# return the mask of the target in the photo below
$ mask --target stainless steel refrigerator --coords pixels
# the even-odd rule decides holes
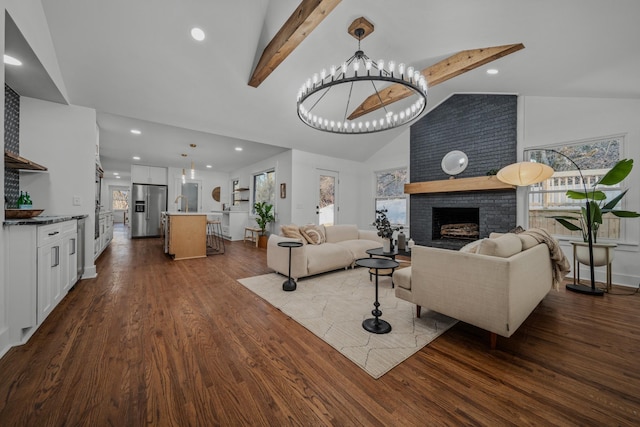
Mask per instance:
[[[132,197],[131,238],[144,237],[153,237],[161,235],[161,212],[167,210],[167,186],[160,185],[133,184],[132,189]]]

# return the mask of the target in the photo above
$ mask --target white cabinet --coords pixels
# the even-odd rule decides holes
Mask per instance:
[[[60,260],[62,242],[61,238],[57,240],[38,247],[37,263],[38,269],[37,278],[37,323],[41,324],[61,299],[61,294],[62,268]]]
[[[244,229],[247,225],[249,219],[247,211],[223,211],[222,222],[222,229],[224,238],[234,241],[239,240],[243,240],[244,233]]]
[[[134,183],[148,184],[167,185],[167,168],[146,166],[136,165],[131,165],[131,182]]]
[[[77,277],[77,221],[73,220],[48,225],[38,226],[37,239],[37,323],[41,324],[67,293],[70,288],[75,284]]]
[[[15,342],[24,342],[46,318],[66,294],[77,278],[77,220],[70,220],[46,225],[11,225],[5,229],[5,279],[7,285],[8,317],[11,339]]]
[[[78,261],[78,256],[77,252],[78,244],[78,240],[77,227],[73,220],[67,223],[62,228],[62,278],[61,276],[62,290],[63,294],[66,294],[70,288],[74,286],[78,279],[78,273],[77,269]]]
[[[94,244],[94,260],[98,258],[98,257],[110,243],[113,238],[113,213],[109,211],[105,212],[100,212],[99,217],[97,220],[99,223],[99,236],[95,239]]]

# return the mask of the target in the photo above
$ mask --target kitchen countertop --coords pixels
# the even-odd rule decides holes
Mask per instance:
[[[161,213],[171,216],[172,215],[194,216],[205,216],[208,214],[205,212],[172,212],[166,211]]]
[[[79,219],[88,217],[88,215],[72,215],[42,216],[43,215],[32,218],[10,219],[6,219],[3,223],[4,226],[19,225],[47,225],[71,220],[75,219]]]

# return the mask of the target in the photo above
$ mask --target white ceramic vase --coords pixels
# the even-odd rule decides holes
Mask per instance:
[[[593,261],[594,266],[605,266],[611,263],[614,257],[616,244],[608,243],[593,243]],[[590,265],[588,242],[570,242],[575,248],[575,254],[577,261],[584,265]]]
[[[386,238],[384,239],[383,240],[383,252],[387,253],[390,252],[390,239]]]

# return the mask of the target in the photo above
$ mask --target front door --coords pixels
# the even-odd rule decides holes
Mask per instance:
[[[338,176],[338,172],[318,169],[318,183],[319,187],[318,194],[318,202],[316,207],[316,211],[319,225],[333,225],[337,223],[338,205],[338,187],[339,181]]]

